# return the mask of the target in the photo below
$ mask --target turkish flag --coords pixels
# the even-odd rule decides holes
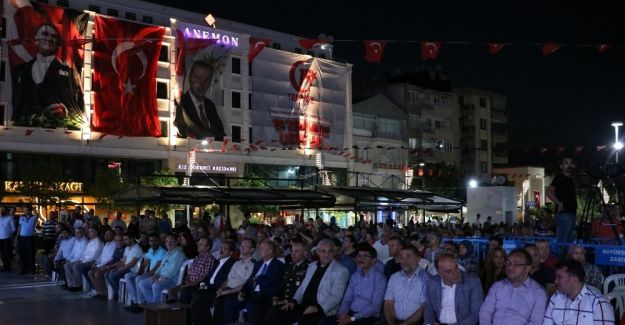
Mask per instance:
[[[264,39],[260,38],[250,37],[249,42],[248,63],[251,63],[256,56],[267,46],[271,43],[272,40],[268,39]]]
[[[325,40],[319,39],[300,39],[299,42],[299,44],[302,48],[307,49],[311,49],[311,48],[320,46],[327,43]]]
[[[599,53],[604,53],[608,50],[612,48],[614,46],[611,44],[601,44],[597,46],[597,49]]]
[[[560,44],[549,42],[550,43],[545,43],[542,48],[542,54],[545,56],[547,56],[554,53],[555,52],[561,47],[561,44]]]
[[[497,54],[505,47],[505,43],[488,43],[488,49],[490,54],[495,55]]]
[[[424,61],[431,60],[429,59],[435,60],[438,56],[442,43],[440,42],[435,42],[423,41],[425,42],[421,42],[421,50],[422,58]]]
[[[371,40],[364,40],[365,52],[365,61],[370,62],[375,62],[379,63],[381,61],[385,45],[385,41]]]
[[[148,26],[100,16],[96,16],[93,48],[94,56],[93,62],[94,72],[93,78],[94,104],[95,113],[92,119],[92,130],[102,133],[123,136],[160,136],[161,132],[157,106],[156,83],[157,62],[165,32],[165,28],[156,26]]]

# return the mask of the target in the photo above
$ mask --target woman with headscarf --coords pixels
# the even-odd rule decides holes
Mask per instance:
[[[471,242],[467,240],[464,240],[458,245],[459,249],[458,259],[458,263],[465,268],[466,272],[474,275],[478,277],[479,271],[479,267],[477,259],[475,255],[473,254],[474,252],[473,246]]]

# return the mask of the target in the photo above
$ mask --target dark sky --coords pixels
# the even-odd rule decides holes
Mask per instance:
[[[212,12],[215,16],[311,38],[323,33],[334,36],[334,56],[354,64],[354,78],[362,79],[380,77],[390,72],[399,70],[409,72],[439,64],[454,83],[481,88],[505,95],[508,99],[510,147],[553,145],[590,145],[612,143],[614,138],[611,121],[625,119],[625,11],[618,9],[617,2],[602,5],[595,1],[578,4],[562,1],[529,2],[525,1],[397,1],[253,1],[219,0],[197,2],[188,0],[180,0],[175,6],[200,12]],[[405,42],[388,43],[381,64],[364,63],[362,41],[366,39],[385,39]],[[459,41],[469,44],[444,44],[437,61],[421,62],[419,43],[405,43],[416,40]],[[548,57],[542,57],[539,44],[549,41],[564,43],[564,47]],[[489,55],[483,42],[491,41],[511,42],[496,56]],[[597,44],[614,43],[615,47],[602,55],[593,47],[566,46],[566,44]],[[152,0],[160,3],[171,5],[170,1]],[[359,40],[356,42],[343,42],[339,40]]]

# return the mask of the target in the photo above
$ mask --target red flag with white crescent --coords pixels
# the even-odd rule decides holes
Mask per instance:
[[[99,16],[95,16],[94,51],[93,65],[94,69],[93,84],[95,113],[92,122],[93,131],[122,136],[161,136],[161,131],[158,110],[156,91],[156,82],[157,62],[165,32],[165,28],[157,26],[150,26]]]
[[[542,48],[542,54],[545,56],[547,56],[556,52],[561,46],[561,44],[554,43],[550,42],[546,43],[545,43]]]
[[[432,59],[430,60],[435,60],[438,56],[442,43],[440,42],[436,42],[424,41],[422,42],[421,43],[421,49],[422,59],[425,61]]]
[[[250,37],[249,42],[248,63],[251,63],[256,56],[266,47],[270,45],[269,44],[273,41],[270,39],[264,39],[260,38]]]
[[[381,61],[386,41],[372,40],[364,40],[365,52],[365,61],[373,63],[374,62],[378,63]]]
[[[497,54],[505,47],[505,43],[488,43],[488,49],[490,54],[495,55]]]
[[[302,48],[307,49],[309,49],[323,45],[327,43],[327,41],[322,39],[301,39],[299,40],[299,44]]]

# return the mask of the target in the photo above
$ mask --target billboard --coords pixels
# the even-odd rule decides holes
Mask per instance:
[[[176,96],[176,104],[174,124],[178,131],[178,137],[190,137],[199,139],[214,138],[221,141],[226,134],[222,117],[216,104],[218,96],[222,93],[222,86],[219,82],[219,76],[222,74],[233,49],[240,47],[240,37],[235,34],[202,26],[179,22],[175,24],[177,48],[176,76],[179,92]]]
[[[309,56],[265,48],[255,58],[252,65],[253,84],[252,99],[252,123],[254,127],[255,137],[278,146],[296,147],[314,149],[343,148],[346,107],[345,91],[349,76],[347,67],[338,63]]]
[[[81,72],[83,65],[83,48],[88,19],[88,14],[74,10],[21,0],[15,0],[3,4],[9,18],[7,22],[7,40],[9,61],[11,76],[11,101],[13,125],[21,126],[51,128],[64,127],[77,130],[85,120]]]

